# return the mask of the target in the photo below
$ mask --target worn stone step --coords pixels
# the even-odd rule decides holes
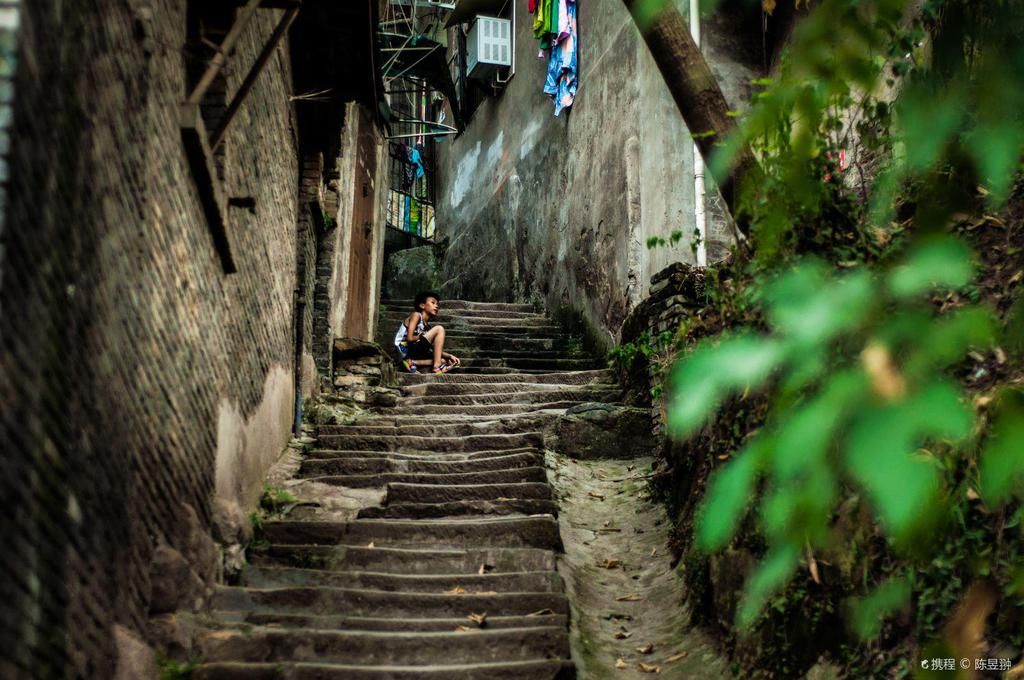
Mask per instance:
[[[566,355],[548,358],[533,356],[522,356],[518,357],[500,354],[496,356],[469,356],[463,359],[462,363],[454,372],[464,372],[469,369],[483,369],[478,372],[486,372],[486,369],[501,368],[512,369],[517,372],[535,372],[544,373],[602,369],[608,365],[602,358],[574,355]],[[457,354],[459,350],[452,350]]]
[[[513,468],[512,469],[462,473],[435,474],[427,473],[385,473],[361,475],[325,475],[305,477],[320,483],[357,488],[375,488],[391,483],[401,482],[440,485],[539,482],[547,480],[544,468],[538,467]]]
[[[483,365],[475,366],[464,363],[449,375],[489,375],[512,374],[545,374],[555,371],[565,371],[582,370],[577,367],[569,366],[562,368],[542,368],[516,367],[497,365]],[[406,375],[419,375],[430,379],[440,377],[428,372],[421,372],[416,374],[402,374]],[[588,366],[583,368],[591,369],[596,367]]]
[[[492,417],[515,414],[523,414],[547,410],[564,410],[593,400],[589,399],[578,400],[553,400],[548,402],[498,404],[458,405],[440,405],[436,404],[418,405],[402,405],[388,409],[387,413],[395,417],[404,419],[410,416],[429,416],[433,418],[438,418],[447,415],[476,415]]]
[[[302,461],[299,474],[305,476],[380,474],[387,473],[418,473],[447,474],[492,471],[543,466],[544,460],[543,455],[536,453],[524,453],[457,461],[436,461],[382,457],[307,458]]]
[[[531,548],[480,547],[461,549],[368,547],[364,545],[273,544],[249,555],[251,563],[259,565],[276,565],[312,568],[344,569],[407,574],[422,574],[477,573],[483,565],[490,566],[492,573],[555,570],[555,556],[553,551]]]
[[[533,305],[521,303],[491,302],[472,301],[455,299],[441,301],[441,308],[445,310],[468,310],[494,312],[507,312],[538,313]],[[380,303],[387,309],[413,309],[412,300],[384,300]]]
[[[559,414],[559,409],[549,410],[539,409],[531,405],[521,405],[515,408],[526,407],[520,412],[500,414],[480,413],[450,413],[432,416],[429,421],[432,424],[442,425],[449,424],[477,424],[495,421],[522,424],[521,430],[530,431],[544,430],[545,418]],[[357,422],[362,425],[375,426],[400,426],[411,422],[408,416],[396,415],[388,411],[378,411],[368,414]]]
[[[450,436],[461,437],[482,434],[513,434],[521,430],[521,426],[515,423],[511,423],[496,419],[491,419],[473,422],[465,421],[458,423],[436,423],[432,420],[427,424],[411,424],[407,423],[383,425],[357,425],[347,426],[333,430],[335,434],[383,435],[396,436],[400,435],[430,437],[443,437]]]
[[[263,588],[217,587],[211,599],[211,608],[218,610],[240,610],[259,613],[282,612],[321,615],[343,612],[350,616],[399,617],[421,618],[436,617],[463,617],[471,613],[500,612],[504,615],[525,615],[550,609],[554,614],[568,614],[568,603],[564,594],[549,592],[439,594],[432,593],[400,592],[322,587]]]
[[[202,665],[190,676],[195,680],[570,680],[576,676],[573,664],[567,660],[547,660],[455,665],[378,666],[374,667],[328,664],[298,663],[219,663]]]
[[[498,391],[470,394],[448,394],[399,397],[398,408],[422,405],[461,405],[522,404],[543,403],[559,401],[614,401],[622,397],[619,388],[607,389],[585,387],[567,388],[561,387],[554,389],[534,389],[519,391]]]
[[[446,452],[409,450],[402,452],[325,449],[315,449],[304,454],[304,459],[380,458],[387,459],[430,462],[443,461],[453,462],[458,461],[473,461],[519,454],[543,454],[542,450],[536,447],[518,447],[510,449],[499,449],[471,452]]]
[[[324,434],[319,436],[319,443],[325,448],[352,450],[400,451],[407,450],[449,452],[464,452],[529,447],[540,447],[544,446],[542,433],[536,432],[527,433],[444,437],[342,434]],[[414,406],[421,404],[408,404]]]
[[[414,519],[449,518],[465,516],[496,516],[550,514],[557,517],[558,511],[557,503],[551,500],[506,498],[499,500],[465,500],[434,503],[403,503],[389,504],[384,507],[373,507],[361,509],[357,516],[363,518]]]
[[[507,483],[449,484],[443,485],[416,483],[388,483],[386,499],[388,503],[445,503],[461,501],[496,501],[502,498],[548,500],[552,499],[550,486],[545,482]]]
[[[503,310],[499,311],[484,309],[448,308],[442,303],[441,313],[434,319],[459,318],[501,318],[508,319],[541,320],[547,323],[554,323],[551,319],[544,314],[536,311],[513,311]],[[399,316],[403,319],[413,310],[411,302],[393,306],[386,304],[382,305],[381,316],[390,315]]]
[[[468,396],[485,395],[497,393],[515,394],[524,393],[538,393],[542,392],[557,393],[566,391],[597,390],[606,393],[612,392],[617,393],[622,389],[616,383],[589,383],[585,385],[575,385],[563,383],[545,383],[512,382],[508,383],[424,383],[400,388],[404,397],[442,396],[455,395]]]
[[[520,518],[490,518],[455,520],[425,520],[419,521],[366,519],[343,522],[295,521],[284,520],[265,522],[262,526],[263,534],[270,543],[354,544],[402,547],[420,547],[437,546],[467,548],[472,547],[528,547],[556,550],[562,548],[557,521],[548,515]]]
[[[221,625],[270,625],[295,628],[306,628],[322,630],[401,631],[425,632],[432,631],[454,631],[458,626],[475,627],[474,623],[465,617],[441,618],[397,618],[359,617],[340,615],[312,615],[282,612],[257,613],[237,611],[212,611],[209,616]],[[489,614],[486,620],[486,629],[522,628],[550,626],[567,627],[569,618],[564,615],[506,616]]]
[[[396,574],[384,572],[349,571],[284,567],[265,567],[246,565],[240,575],[239,585],[252,588],[305,587],[326,587],[374,590],[392,592],[416,592],[443,593],[459,588],[472,593],[493,591],[502,592],[562,592],[564,588],[561,578],[556,572],[548,571],[471,574]]]
[[[240,660],[279,661],[311,661],[374,665],[389,664],[402,665],[479,662],[491,663],[535,659],[564,658],[569,656],[568,630],[538,627],[491,630],[484,628],[464,632],[407,632],[288,630],[260,627],[249,631],[226,630],[209,632],[199,637],[198,648],[200,656],[207,662]]]
[[[462,366],[465,367],[471,363],[475,365],[488,365],[501,366],[501,360],[509,360],[520,361],[526,359],[543,359],[548,361],[563,360],[567,361],[576,360],[596,360],[594,355],[585,352],[555,349],[505,350],[462,345],[457,348],[446,342],[446,349],[455,353],[462,359]],[[454,375],[458,373],[457,369],[450,374]],[[606,363],[602,362],[600,367],[604,367]]]
[[[446,334],[445,348],[457,354],[460,349],[470,348],[491,350],[498,355],[507,351],[560,350],[569,350],[569,338],[563,335],[545,334],[522,335],[518,333],[479,333],[454,332]]]
[[[546,318],[538,315],[514,316],[484,316],[477,314],[470,315],[459,313],[452,314],[442,314],[430,320],[430,326],[440,325],[448,328],[491,329],[515,329],[519,328],[530,329],[543,329],[561,333],[563,329]],[[395,331],[404,324],[408,316],[408,312],[402,311],[387,311],[380,316],[379,325],[382,334],[391,329]],[[391,332],[392,338],[395,332]]]
[[[558,505],[554,500],[542,499],[525,499],[509,497],[501,497],[491,500],[479,500],[475,499],[420,503],[400,502],[388,503],[381,507],[370,507],[359,510],[358,518],[419,519],[477,517],[530,516],[540,514],[547,514],[558,517]]]
[[[597,383],[614,384],[616,379],[613,371],[609,369],[599,369],[578,371],[534,373],[495,373],[469,374],[461,370],[457,369],[449,373],[438,375],[426,373],[399,373],[399,383],[404,386],[462,383],[493,384],[498,385],[508,383],[555,383],[569,385],[577,385]]]

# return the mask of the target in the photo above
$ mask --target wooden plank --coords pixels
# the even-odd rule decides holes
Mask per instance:
[[[258,78],[260,74],[274,53],[280,41],[287,32],[299,12],[300,7],[293,7],[284,14],[236,93],[221,118],[210,141],[211,148],[215,150],[219,147],[223,140],[228,127]]]
[[[208,137],[198,104],[183,104],[180,108],[180,124],[183,144],[211,235],[225,274],[235,273],[237,269],[231,250],[227,232],[227,201],[217,174],[213,153],[207,141]]]
[[[227,58],[233,51],[249,22],[260,8],[262,0],[249,0],[236,19],[221,45],[211,60],[206,70],[196,86],[186,100],[185,104],[200,104],[206,92],[226,62]]]

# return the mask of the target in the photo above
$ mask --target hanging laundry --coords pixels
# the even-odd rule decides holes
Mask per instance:
[[[555,42],[559,43],[570,35],[569,23],[568,4],[567,0],[558,0],[557,5],[557,29],[552,32],[556,34]]]
[[[425,173],[421,154],[424,148],[422,144],[418,144],[409,150],[408,157],[409,162],[415,170],[415,179],[421,179]]]
[[[551,46],[544,91],[554,99],[556,117],[566,108],[572,106],[578,87],[578,43],[577,6],[575,0],[557,0],[565,9],[565,38],[559,31],[557,43]]]

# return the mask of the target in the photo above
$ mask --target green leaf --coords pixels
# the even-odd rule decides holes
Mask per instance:
[[[973,259],[969,250],[960,240],[953,238],[942,238],[926,242],[910,253],[905,262],[891,271],[888,277],[888,288],[895,296],[904,298],[917,296],[935,289],[957,289],[969,283],[974,275]]]
[[[726,337],[717,344],[703,343],[688,357],[677,364],[673,374],[674,399],[668,415],[669,428],[675,436],[687,436],[693,432],[729,393],[753,388],[761,384],[785,357],[784,345],[774,339],[747,334]]]
[[[812,262],[801,265],[772,283],[767,289],[766,296],[769,305],[768,316],[771,323],[779,332],[804,344],[816,344],[824,342],[844,331],[859,325],[868,312],[874,291],[870,275],[866,270],[858,270],[842,276],[830,278],[825,267],[819,263]]]
[[[908,602],[911,594],[911,584],[907,578],[894,578],[881,584],[871,593],[859,601],[855,603],[852,612],[852,620],[853,628],[859,637],[866,641],[877,637],[880,633],[883,620]]]
[[[989,311],[979,307],[969,307],[955,311],[929,323],[927,333],[919,334],[916,350],[906,359],[906,373],[913,378],[931,374],[935,368],[943,368],[959,360],[972,348],[983,349],[992,345],[995,335],[995,324]]]
[[[991,202],[998,206],[1005,202],[1021,161],[1021,145],[1024,138],[1019,122],[1012,119],[1001,121],[991,121],[980,125],[968,135],[968,147],[975,158],[981,177],[991,193]]]
[[[761,444],[763,440],[759,437],[754,440],[730,462],[712,476],[699,518],[696,537],[698,548],[706,552],[710,552],[720,549],[731,539],[746,508],[752,499],[754,486],[763,463],[764,450]]]
[[[906,90],[900,99],[899,106],[900,115],[898,120],[906,146],[906,160],[911,169],[919,171],[931,167],[939,158],[942,151],[957,131],[964,116],[964,100],[960,91],[955,89],[950,89],[945,92],[936,92],[923,86]]]
[[[929,509],[935,509],[939,486],[938,472],[934,463],[916,453],[925,438],[935,437],[962,438],[969,433],[973,417],[961,399],[959,391],[947,383],[937,381],[899,404],[869,409],[854,420],[847,443],[845,461],[850,474],[864,487],[887,532],[898,541],[905,540],[915,527],[930,520]]]
[[[737,625],[742,629],[748,629],[754,622],[770,596],[779,590],[789,581],[799,562],[799,552],[795,546],[787,544],[773,548],[748,581],[744,598],[737,614]]]
[[[801,475],[777,487],[762,503],[762,525],[770,542],[777,543],[788,541],[801,545],[808,541],[816,545],[827,537],[827,525],[838,491],[837,480],[828,465],[814,465],[806,468]]]
[[[1001,406],[997,420],[986,443],[980,466],[980,492],[985,502],[990,506],[997,507],[1008,501],[1014,491],[1024,484],[1024,394],[1017,392],[1007,395],[1006,403]]]
[[[780,425],[775,454],[773,458],[775,475],[784,480],[794,478],[810,466],[824,464],[828,448],[835,439],[835,432],[848,412],[854,408],[865,391],[866,383],[863,372],[850,370],[837,374],[828,383],[821,393],[786,418]]]

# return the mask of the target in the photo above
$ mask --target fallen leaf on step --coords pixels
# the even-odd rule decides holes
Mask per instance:
[[[642,662],[638,663],[636,669],[644,673],[650,673],[659,674],[661,669],[660,666],[646,664],[646,663]]]
[[[478,575],[483,575],[493,570],[495,566],[484,563],[480,567],[478,571]]]
[[[486,612],[482,614],[470,613],[467,618],[477,624],[481,628],[486,625],[487,614]]]
[[[606,569],[611,569],[616,568],[621,566],[621,561],[617,559],[608,559],[597,563],[598,567]]]
[[[629,666],[625,661],[624,659],[620,658],[618,658],[616,662],[615,667],[618,669],[625,669],[629,667]]]
[[[531,613],[527,615],[531,617],[538,616],[543,616],[556,614],[553,610],[549,608],[545,608]]]
[[[619,630],[614,633],[615,639],[627,639],[632,636],[633,633],[620,626]]]
[[[616,598],[617,601],[624,602],[632,602],[641,601],[643,598],[638,594],[631,594],[629,595],[621,596]]]
[[[649,654],[653,652],[654,648],[654,644],[649,642],[639,647],[636,647],[636,651],[641,654]]]
[[[465,594],[466,590],[461,586],[457,586],[446,592],[443,594]]]
[[[368,543],[366,547],[371,549],[375,548],[375,545],[373,541],[372,541]]]
[[[602,501],[605,500],[605,496],[592,492],[588,492],[588,496],[595,498]]]
[[[664,663],[673,663],[682,660],[688,656],[688,651],[684,651],[665,659]]]
[[[455,627],[454,632],[459,633],[469,632],[473,630],[473,629],[463,625],[459,625]]]

